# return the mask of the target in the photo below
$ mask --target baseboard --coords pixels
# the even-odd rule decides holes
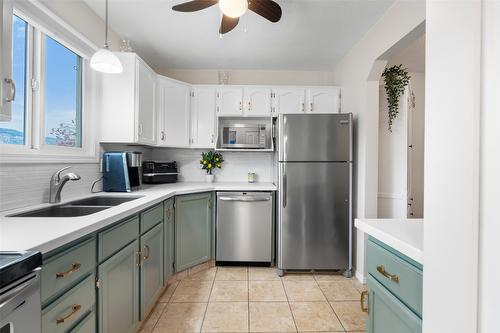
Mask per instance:
[[[356,271],[355,276],[358,281],[364,284],[366,284],[366,277],[360,272]]]

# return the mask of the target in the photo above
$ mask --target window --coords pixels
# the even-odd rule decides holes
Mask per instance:
[[[26,88],[27,60],[27,36],[28,26],[26,22],[20,18],[14,15],[12,23],[12,78],[16,85],[16,95],[12,105],[12,113],[10,121],[6,121],[0,122],[0,144],[25,145],[25,139],[26,97]]]
[[[89,61],[96,47],[82,35],[52,13],[39,2],[23,1],[14,1],[8,11],[12,15],[7,15],[4,7],[3,17],[11,17],[13,21],[7,20],[0,22],[3,35],[12,36],[11,41],[0,41],[3,51],[8,57],[0,58],[0,73],[14,82],[16,92],[14,101],[8,103],[8,108],[0,110],[4,116],[0,117],[0,162],[30,162],[34,161],[47,162],[98,162],[98,153],[95,112],[97,92],[96,87],[97,74],[90,70]],[[7,95],[12,92],[6,89]]]
[[[45,36],[45,66],[44,71],[45,75],[44,94],[45,135],[44,138],[45,144],[49,145],[73,147],[81,147],[81,112],[82,88],[81,57],[73,52],[50,37]]]

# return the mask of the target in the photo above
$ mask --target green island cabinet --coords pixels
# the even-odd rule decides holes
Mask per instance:
[[[181,271],[211,259],[212,239],[212,212],[213,200],[211,192],[176,196],[175,203],[175,271]]]
[[[164,207],[165,211],[164,218],[165,218],[164,225],[164,285],[166,285],[167,281],[175,272],[174,268],[175,254],[175,225],[174,198],[170,198],[164,202]]]
[[[422,333],[422,275],[423,269],[422,265],[370,236],[367,242],[367,257],[366,261],[368,273],[367,282],[367,291],[362,294],[362,306],[367,314],[367,333]]]

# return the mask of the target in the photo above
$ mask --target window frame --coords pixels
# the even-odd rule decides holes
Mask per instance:
[[[22,163],[26,162],[49,163],[93,163],[99,161],[98,136],[95,110],[98,105],[98,94],[97,87],[99,78],[97,73],[90,68],[90,56],[99,48],[85,37],[75,30],[68,24],[38,2],[13,1],[13,9],[11,15],[15,15],[28,23],[27,43],[26,94],[25,127],[25,145],[0,144],[0,163]],[[48,36],[81,57],[81,90],[81,147],[66,147],[45,144],[45,117],[43,87],[45,81],[44,68],[45,36]],[[36,80],[37,89],[32,88],[32,79]],[[12,25],[6,28],[11,29]]]

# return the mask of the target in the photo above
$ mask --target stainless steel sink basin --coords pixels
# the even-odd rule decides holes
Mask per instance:
[[[53,206],[37,210],[25,212],[19,214],[9,215],[12,217],[76,217],[90,215],[106,209],[110,209],[110,206],[79,206],[63,205],[61,206]]]
[[[126,202],[132,201],[142,197],[143,196],[129,196],[125,197],[115,196],[98,196],[94,197],[91,197],[71,202],[66,205],[79,206],[116,206]]]

